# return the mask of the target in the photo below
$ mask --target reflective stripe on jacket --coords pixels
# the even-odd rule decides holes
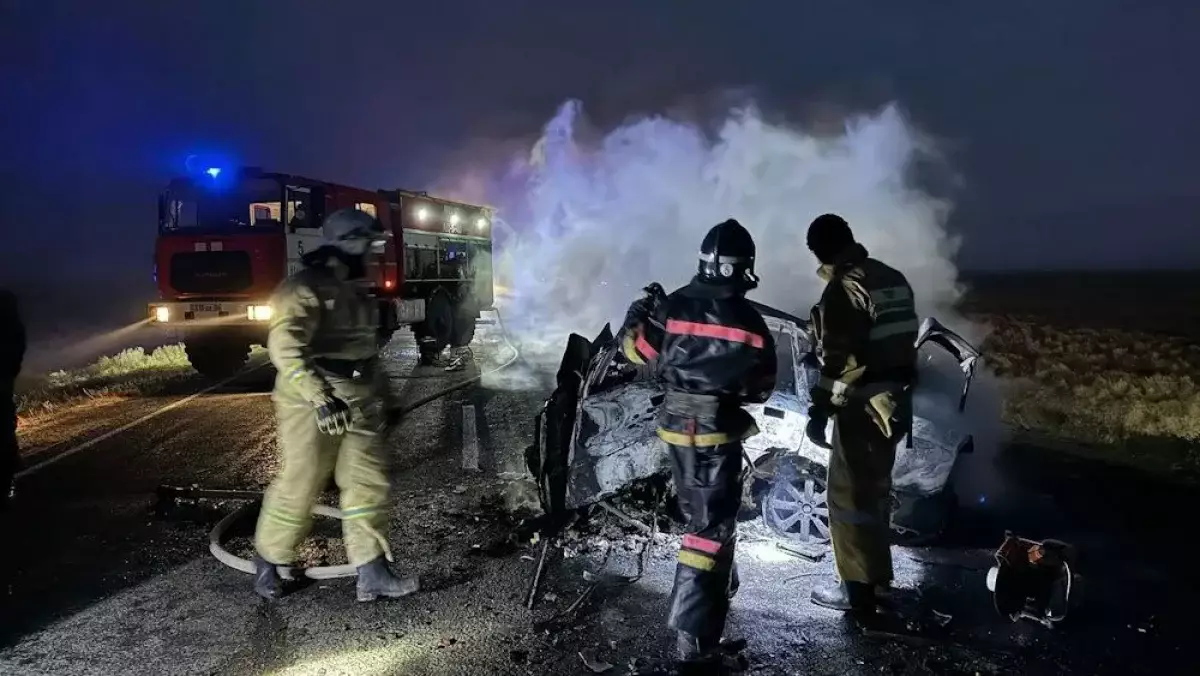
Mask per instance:
[[[668,391],[709,396],[724,403],[729,410],[739,410],[742,402],[764,402],[774,390],[777,362],[775,342],[761,315],[740,292],[727,288],[695,281],[671,294],[658,308],[658,316],[635,325],[623,338],[622,351],[634,363],[656,362],[656,373]],[[697,445],[718,445],[743,434],[745,420],[737,415],[736,427],[687,435]],[[686,433],[664,427],[659,435],[673,444],[679,441],[674,435]]]

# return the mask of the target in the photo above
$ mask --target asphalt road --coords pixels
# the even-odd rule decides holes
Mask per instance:
[[[354,602],[352,579],[311,585],[272,605],[256,600],[248,576],[224,567],[207,553],[207,531],[233,503],[156,513],[156,488],[162,484],[255,489],[268,482],[277,462],[269,393],[272,372],[265,367],[180,404],[203,384],[188,380],[166,395],[76,408],[23,433],[29,465],[50,462],[21,478],[18,507],[3,516],[5,591],[0,608],[0,674],[620,674],[668,654],[673,640],[664,623],[676,542],[667,535],[649,547],[642,576],[632,584],[605,583],[574,612],[549,622],[585,590],[584,571],[635,573],[646,538],[601,517],[553,552],[537,604],[531,612],[523,604],[540,545],[502,545],[512,526],[493,506],[514,496],[505,474],[517,470],[546,387],[545,374],[505,372],[414,411],[390,437],[395,469],[393,544],[398,566],[422,574],[425,589],[410,598],[368,605]],[[747,537],[738,554],[742,583],[726,634],[749,640],[744,654],[754,674],[1057,673],[1188,673],[1191,609],[1198,597],[1194,559],[1194,489],[1063,458],[1042,449],[1012,446],[995,458],[975,457],[961,467],[964,508],[944,543],[935,548],[895,549],[897,582],[920,609],[949,615],[948,625],[908,637],[865,636],[806,600],[812,588],[833,578],[830,556],[814,563],[784,555],[770,544]],[[1025,537],[1058,537],[1080,548],[1078,603],[1067,623],[1052,630],[1027,622],[1009,623],[993,611],[983,577],[1006,527]],[[401,337],[389,347],[396,386],[410,402],[459,381],[465,374],[415,367],[413,345]],[[474,405],[482,471],[461,468],[464,402]],[[312,562],[340,563],[336,543],[336,524],[322,523],[306,554]],[[489,341],[476,348],[478,368],[487,371],[507,358],[506,346]],[[63,452],[174,404],[172,408],[68,456]]]

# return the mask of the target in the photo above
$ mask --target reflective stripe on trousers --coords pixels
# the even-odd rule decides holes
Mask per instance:
[[[657,436],[668,444],[685,447],[702,447],[717,446],[749,438],[759,433],[758,425],[752,425],[747,431],[739,436],[721,432],[692,434],[660,428],[657,431]]]

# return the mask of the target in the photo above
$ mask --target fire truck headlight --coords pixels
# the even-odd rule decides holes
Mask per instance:
[[[452,213],[449,218],[449,223],[452,225],[456,225],[459,220],[459,215],[456,213]]]
[[[167,323],[170,318],[170,311],[169,307],[163,306],[157,306],[152,309],[152,314],[154,321],[161,323]]]
[[[269,321],[273,315],[273,310],[271,306],[267,305],[252,305],[247,307],[247,316],[250,321]]]
[[[481,231],[487,228],[488,223],[486,218],[481,217],[476,220],[476,227]]]
[[[416,217],[419,222],[423,222],[427,219],[428,215],[428,211],[425,207],[421,207],[416,210]]]

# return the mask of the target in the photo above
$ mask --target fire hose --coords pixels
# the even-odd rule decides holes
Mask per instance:
[[[256,571],[253,562],[229,552],[225,547],[232,525],[259,510],[262,502],[262,495],[246,492],[241,497],[255,496],[252,501],[242,505],[221,519],[209,532],[209,551],[219,561],[229,567],[251,575]],[[481,381],[484,377],[492,375],[510,367],[520,359],[520,351],[510,340],[499,313],[495,311],[496,323],[499,327],[502,340],[512,353],[508,359],[498,366],[408,403],[392,411],[398,417],[402,417],[430,403]],[[319,566],[308,568],[296,568],[289,566],[279,566],[278,571],[283,579],[294,579],[297,573],[303,577],[314,580],[323,580],[356,576],[357,570],[351,563],[332,566]],[[341,520],[343,516],[342,511],[335,507],[317,504],[313,508],[311,514]]]

